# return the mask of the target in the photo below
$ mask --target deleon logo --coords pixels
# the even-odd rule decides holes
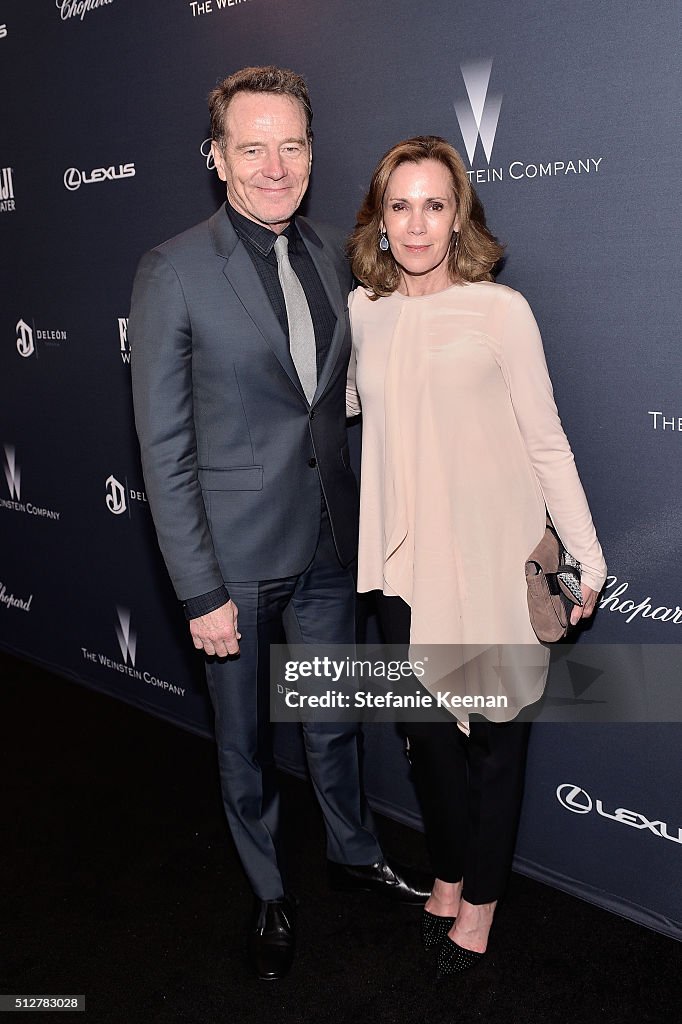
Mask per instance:
[[[116,633],[119,645],[124,662],[127,666],[129,659],[131,667],[135,666],[137,635],[131,626],[131,615],[129,610],[121,607],[117,607],[117,615],[118,621],[116,625]]]
[[[212,139],[209,137],[203,141],[200,147],[200,152],[206,162],[206,166],[208,170],[215,170],[215,163],[212,151]]]
[[[127,510],[126,493],[124,486],[111,474],[106,481],[106,488],[107,492],[106,499],[106,505],[110,512],[115,515],[119,515],[123,513]]]
[[[639,830],[648,829],[656,836],[682,845],[682,827],[677,829],[677,835],[673,834],[668,824],[660,820],[650,820],[642,813],[619,807],[610,812],[605,809],[603,802],[599,799],[592,800],[591,796],[583,789],[573,784],[560,784],[555,792],[559,802],[565,809],[581,815],[587,814],[594,808],[599,816],[604,817]]]
[[[33,331],[32,328],[21,319],[16,323],[17,338],[16,342],[17,350],[22,357],[27,358],[34,354],[35,350]]]
[[[106,168],[102,167],[93,169],[89,174],[74,167],[68,168],[64,173],[63,181],[67,190],[72,191],[78,190],[82,184],[88,184],[111,180],[111,181],[135,176],[135,168],[134,163],[120,164],[117,169],[112,165]]]
[[[487,95],[492,69],[492,58],[462,63],[460,67],[468,99],[454,100],[454,107],[469,160],[472,166],[477,143],[480,137],[488,164],[490,163],[502,101],[502,95]]]
[[[5,475],[9,490],[10,496],[14,501],[20,501],[20,470],[16,463],[15,450],[14,446],[4,445],[4,465]]]
[[[122,361],[127,364],[130,364],[130,348],[127,337],[128,325],[128,318],[123,317],[119,317],[118,322],[120,353]]]

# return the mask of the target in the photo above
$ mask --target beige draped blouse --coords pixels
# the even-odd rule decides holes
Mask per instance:
[[[413,658],[427,645],[447,645],[440,666],[432,656],[433,678],[446,679],[459,645],[532,645],[534,661],[546,668],[547,661],[531,627],[527,607],[524,562],[544,532],[546,507],[565,546],[582,565],[582,580],[598,592],[606,579],[606,566],[568,440],[559,419],[537,324],[525,299],[511,288],[487,282],[456,284],[438,293],[413,297],[397,293],[371,302],[363,288],[353,291],[349,301],[354,342],[347,389],[347,414],[363,414],[358,590],[399,595],[411,608],[411,651]],[[523,705],[540,696],[546,672],[538,670],[531,683],[523,682]],[[468,686],[491,688],[489,673]],[[497,688],[508,689],[498,665]]]

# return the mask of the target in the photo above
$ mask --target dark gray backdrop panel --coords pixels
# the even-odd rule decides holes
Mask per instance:
[[[363,0],[247,0],[193,5],[183,0],[115,0],[63,19],[56,3],[5,0],[0,11],[0,85],[4,99],[0,152],[0,234],[3,252],[0,316],[0,531],[0,645],[200,732],[211,730],[203,679],[155,543],[133,431],[125,321],[135,266],[142,251],[212,213],[222,192],[201,148],[209,132],[205,96],[217,79],[247,62],[292,65],[308,78],[315,107],[314,172],[306,212],[349,230],[376,158],[396,140],[417,133],[442,133],[467,157],[492,228],[509,247],[502,280],[525,292],[540,322],[561,412],[588,492],[612,574],[597,619],[582,642],[676,643],[680,553],[679,520],[681,417],[677,339],[680,305],[675,259],[679,236],[680,99],[676,76],[681,11],[673,0],[639,7],[618,2],[471,3],[431,0],[368,4]],[[682,934],[679,726],[546,726],[535,729],[518,857],[519,868],[678,937]],[[379,806],[414,823],[418,816],[400,743],[390,726],[369,728],[366,755],[369,790]],[[469,161],[454,104],[468,102],[461,67],[491,59],[486,105],[501,95],[500,115],[488,160],[480,138]],[[301,766],[296,732],[287,728],[279,741],[282,761]],[[85,181],[95,167],[108,169],[104,181]],[[556,794],[577,793],[565,806]]]

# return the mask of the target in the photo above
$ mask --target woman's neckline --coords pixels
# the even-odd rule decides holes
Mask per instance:
[[[475,282],[459,281],[451,284],[440,290],[417,295],[411,295],[400,292],[396,289],[392,294],[397,296],[402,300],[412,301],[429,299],[444,295],[453,290],[461,288],[469,284]]]

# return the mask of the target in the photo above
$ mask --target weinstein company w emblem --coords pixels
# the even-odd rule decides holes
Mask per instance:
[[[502,95],[487,95],[492,69],[492,58],[464,63],[460,67],[467,94],[468,100],[454,100],[454,106],[470,164],[473,164],[477,142],[480,137],[488,164],[490,163],[502,101]]]

